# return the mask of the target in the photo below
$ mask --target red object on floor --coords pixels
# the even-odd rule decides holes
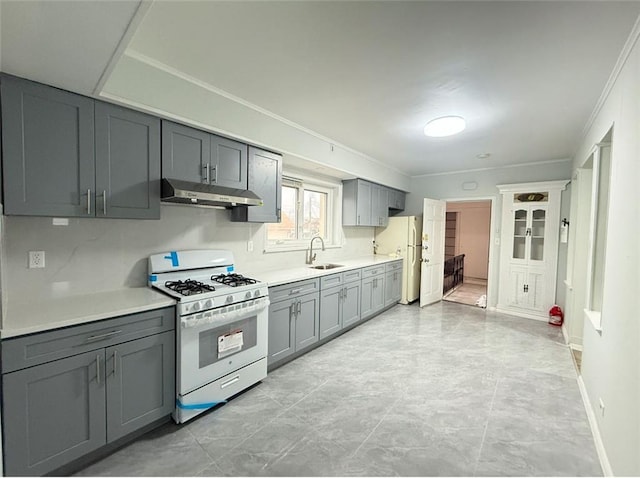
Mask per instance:
[[[549,311],[549,324],[557,326],[561,326],[563,324],[563,320],[564,316],[561,307],[557,305],[553,305]]]

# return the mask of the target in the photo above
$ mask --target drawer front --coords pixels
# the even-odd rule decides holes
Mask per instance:
[[[343,273],[343,281],[345,284],[348,283],[361,280],[362,274],[362,269],[357,269],[353,270],[347,271]]]
[[[321,289],[324,290],[331,287],[343,284],[344,280],[342,272],[341,273],[333,274],[321,277],[320,279]]]
[[[402,269],[402,261],[395,261],[386,264],[386,272],[396,271]]]
[[[319,291],[319,279],[313,279],[311,280],[299,281],[269,288],[269,295],[271,303],[299,296],[309,293]]]
[[[380,275],[385,273],[385,264],[381,264],[381,265],[372,266],[368,267],[362,269],[362,279],[366,279],[366,278],[375,276]]]
[[[94,322],[86,324],[4,340],[2,342],[2,373],[10,372],[109,346],[175,329],[175,307],[168,307]]]

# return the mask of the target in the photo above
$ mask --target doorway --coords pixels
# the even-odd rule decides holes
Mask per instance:
[[[446,206],[444,286],[444,295],[443,300],[486,308],[489,271],[489,256],[491,225],[491,200],[475,200],[473,201],[447,201]]]

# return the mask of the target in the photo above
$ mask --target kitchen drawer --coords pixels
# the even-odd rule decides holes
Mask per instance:
[[[397,271],[402,269],[402,261],[400,260],[398,261],[391,262],[384,265],[386,266],[385,270],[386,272]]]
[[[345,284],[348,283],[361,280],[362,274],[362,269],[354,269],[356,270],[345,271],[343,274],[343,281]]]
[[[314,292],[318,292],[320,284],[318,279],[310,279],[312,280],[299,281],[269,288],[269,295],[271,303]]]
[[[362,269],[362,279],[364,279],[375,276],[380,275],[385,273],[385,264],[381,264],[379,265],[367,267]]]
[[[9,339],[2,341],[1,355],[2,359],[2,373],[10,372],[121,343],[175,329],[175,306],[103,320],[81,325]]]
[[[336,286],[340,285],[344,283],[343,274],[338,272],[337,274],[333,274],[321,277],[320,280],[321,289],[324,290]]]

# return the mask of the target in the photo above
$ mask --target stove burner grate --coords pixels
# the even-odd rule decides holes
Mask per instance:
[[[186,296],[208,292],[215,291],[215,287],[211,285],[205,284],[196,280],[186,279],[187,280],[169,281],[165,282],[165,286],[169,289],[176,292]]]
[[[211,276],[211,280],[231,287],[236,287],[245,285],[256,284],[257,280],[245,277],[240,274],[234,273],[226,274],[215,275]]]

